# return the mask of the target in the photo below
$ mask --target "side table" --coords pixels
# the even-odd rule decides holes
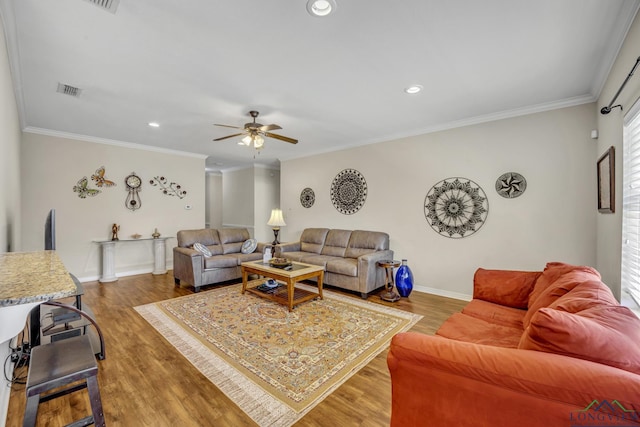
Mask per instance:
[[[381,267],[385,268],[387,277],[385,284],[386,292],[380,295],[381,299],[385,301],[392,302],[398,301],[401,298],[394,288],[395,287],[394,282],[393,269],[398,267],[402,264],[398,261],[394,260],[381,260],[376,263]]]

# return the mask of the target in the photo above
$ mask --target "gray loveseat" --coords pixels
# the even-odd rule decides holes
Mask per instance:
[[[248,261],[262,259],[265,243],[258,243],[256,251],[246,254],[241,253],[243,243],[251,237],[246,228],[223,228],[218,230],[214,229],[182,230],[177,233],[178,246],[173,248],[173,273],[176,286],[182,281],[194,286],[196,292],[204,285],[241,278],[241,272],[240,263]],[[212,253],[212,257],[207,257],[192,247],[196,243],[201,243]]]
[[[367,298],[369,293],[385,285],[385,272],[383,268],[377,266],[377,260],[393,259],[393,251],[389,249],[389,235],[383,232],[356,230],[346,230],[322,228],[307,228],[301,233],[300,241],[276,245],[276,256],[292,260],[325,267],[324,283],[330,285],[353,291],[359,292],[362,298]]]

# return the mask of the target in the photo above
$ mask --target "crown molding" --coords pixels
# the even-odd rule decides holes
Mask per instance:
[[[366,140],[348,147],[336,147],[314,152],[313,154],[287,156],[279,159],[281,162],[284,161],[315,156],[321,154],[345,150],[378,143],[395,141],[400,139],[439,132],[474,125],[533,114],[581,105],[589,103],[596,102],[597,98],[592,95],[583,95],[562,100],[519,108],[509,110],[445,123],[429,127],[416,131],[386,135],[382,137],[370,140]]]
[[[90,136],[86,135],[82,135],[29,126],[23,129],[23,132],[63,138],[86,142],[102,144],[147,151],[181,156],[186,157],[191,157],[205,159],[210,156],[207,155],[176,150],[140,144]]]

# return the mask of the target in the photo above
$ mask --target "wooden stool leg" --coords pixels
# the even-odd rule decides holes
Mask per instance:
[[[39,394],[37,394],[27,398],[25,413],[23,421],[23,427],[31,427],[35,426],[40,398]]]
[[[97,378],[96,376],[91,376],[86,379],[92,412],[94,420],[94,425],[97,427],[105,427],[105,424],[99,388]]]

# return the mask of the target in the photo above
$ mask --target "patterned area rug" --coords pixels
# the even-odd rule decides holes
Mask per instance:
[[[324,300],[314,300],[297,305],[291,313],[284,306],[248,293],[241,295],[241,285],[234,285],[134,308],[196,367],[257,423],[262,426],[289,426],[294,423],[387,347],[393,335],[407,330],[419,320],[421,316],[355,298],[346,297],[330,291],[324,291]]]

